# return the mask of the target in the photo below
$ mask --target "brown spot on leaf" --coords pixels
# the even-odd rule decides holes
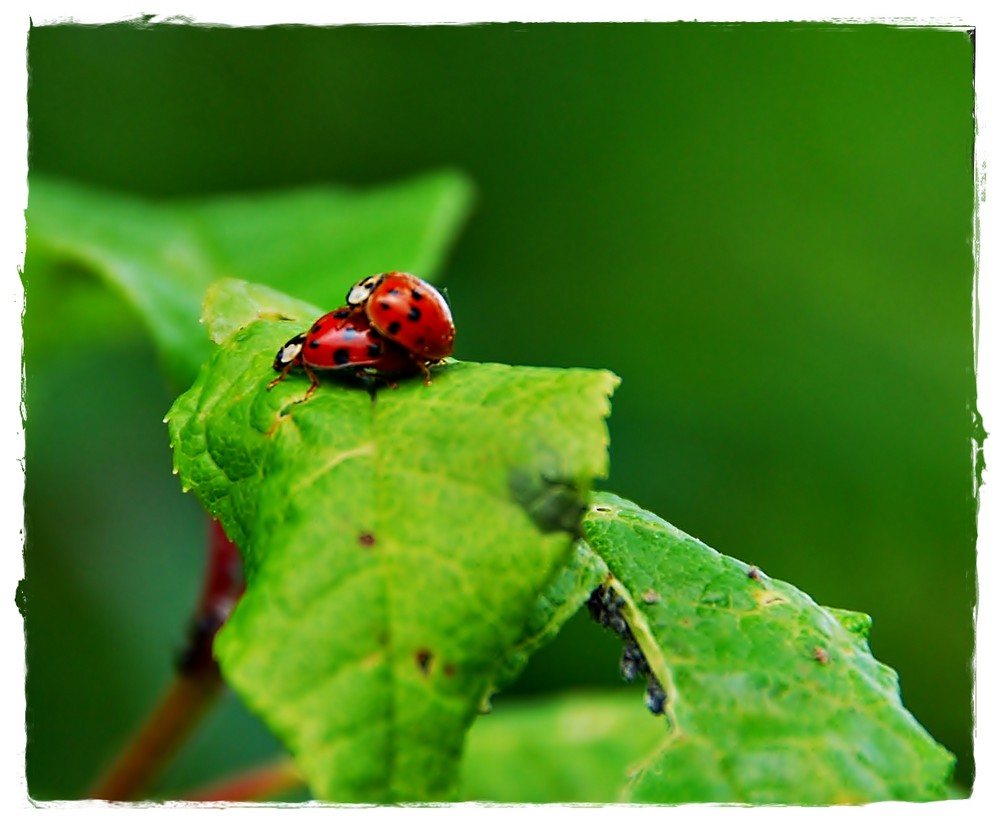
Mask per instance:
[[[364,547],[368,548],[372,547],[375,543],[375,538],[373,534],[369,533],[362,533],[358,538],[359,543]]]
[[[415,656],[416,662],[421,671],[425,676],[429,674],[431,663],[434,655],[428,649],[419,649]]]

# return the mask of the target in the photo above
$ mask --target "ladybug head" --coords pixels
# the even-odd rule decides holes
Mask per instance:
[[[277,353],[273,365],[274,370],[279,371],[285,370],[299,358],[307,335],[303,333],[292,338],[282,346]]]
[[[354,284],[349,291],[346,297],[346,301],[349,306],[354,307],[363,305],[369,298],[373,292],[384,278],[385,274],[380,274],[367,277]]]

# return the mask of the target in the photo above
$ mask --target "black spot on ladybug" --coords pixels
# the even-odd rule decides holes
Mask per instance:
[[[317,322],[313,326],[311,330],[311,333],[315,334],[319,332],[322,328],[322,324]]]
[[[412,322],[415,322],[419,320],[421,316],[421,310],[416,306],[412,306],[407,316],[408,320]]]
[[[358,538],[359,543],[364,547],[368,548],[374,546],[375,542],[375,538],[373,534],[369,533],[361,533]]]
[[[333,361],[338,365],[344,365],[348,363],[350,359],[349,351],[345,348],[337,348],[333,355]]]
[[[418,289],[414,288],[412,291],[412,298],[417,301],[423,300],[423,295]]]
[[[381,355],[382,351],[382,347],[376,343],[370,343],[367,349],[369,357],[375,358]]]
[[[425,676],[429,674],[431,663],[434,655],[428,649],[419,649],[415,656],[416,662],[421,671]]]
[[[395,336],[399,332],[400,328],[400,323],[397,321],[392,321],[388,326],[386,330],[389,335]]]
[[[381,309],[387,312],[390,308],[389,302],[381,301],[379,304]]]
[[[350,316],[350,310],[342,309],[334,312],[333,317],[337,319],[344,319]]]
[[[320,344],[317,340],[311,340],[309,343],[309,347],[313,349],[317,348],[321,345]]]

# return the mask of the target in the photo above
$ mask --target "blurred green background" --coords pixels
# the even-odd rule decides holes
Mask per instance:
[[[499,24],[449,27],[225,28],[179,25],[44,26],[29,31],[30,169],[159,199],[324,182],[370,185],[445,166],[463,170],[477,187],[476,207],[443,277],[458,325],[459,359],[612,369],[622,377],[611,421],[611,478],[606,484],[717,548],[798,586],[822,603],[873,614],[872,650],[901,674],[903,701],[936,738],[957,754],[959,782],[971,784],[976,511],[973,439],[978,429],[973,351],[973,44],[967,31],[870,25],[736,24]],[[125,317],[104,340],[85,339],[67,325],[62,346],[32,346],[33,335],[46,336],[46,317],[32,311],[30,263],[27,274],[27,483],[28,779],[33,797],[71,798],[81,793],[163,689],[200,581],[205,526],[195,501],[180,494],[161,419],[173,398],[140,328]],[[277,749],[269,734],[228,696],[162,782],[164,794],[259,760]],[[533,660],[514,693],[619,685],[616,642],[579,615],[555,643]]]

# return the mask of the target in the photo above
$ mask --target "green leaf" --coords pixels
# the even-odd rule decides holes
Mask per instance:
[[[719,553],[630,502],[608,494],[597,494],[584,522],[585,538],[606,562],[628,626],[668,698],[661,744],[651,753],[627,795],[630,801],[664,803],[705,802],[807,804],[864,803],[883,800],[923,801],[947,798],[953,759],[901,705],[896,674],[871,656],[866,639],[870,621],[866,615],[820,607],[799,590]]]
[[[501,699],[494,712],[477,720],[469,732],[462,767],[462,800],[514,803],[610,803],[622,801],[622,786],[663,737],[662,722],[645,711],[635,693],[572,694],[507,703]]]
[[[177,472],[240,547],[246,563],[247,590],[215,644],[226,679],[288,746],[319,799],[373,803],[453,797],[464,733],[518,646],[537,626],[538,603],[572,555],[583,502],[592,480],[606,474],[608,397],[618,379],[603,371],[520,368],[491,364],[453,363],[434,369],[431,386],[416,378],[373,392],[327,375],[311,400],[301,403],[309,380],[295,373],[269,391],[274,353],[301,325],[261,319],[238,331],[219,348],[190,390],[179,398],[168,416]]]
[[[148,328],[170,376],[180,385],[188,385],[212,349],[198,323],[204,293],[213,281],[224,277],[251,280],[290,292],[327,310],[340,305],[349,286],[359,278],[382,270],[409,270],[431,280],[469,206],[470,190],[463,177],[453,172],[441,172],[370,191],[357,191],[331,186],[202,200],[152,201],[37,175],[31,178],[28,213],[28,320],[39,341],[64,342],[67,330],[93,319],[77,336],[97,335],[109,319],[92,287],[79,286],[80,273],[89,273],[122,296]],[[56,317],[60,335],[57,340],[45,331]]]

